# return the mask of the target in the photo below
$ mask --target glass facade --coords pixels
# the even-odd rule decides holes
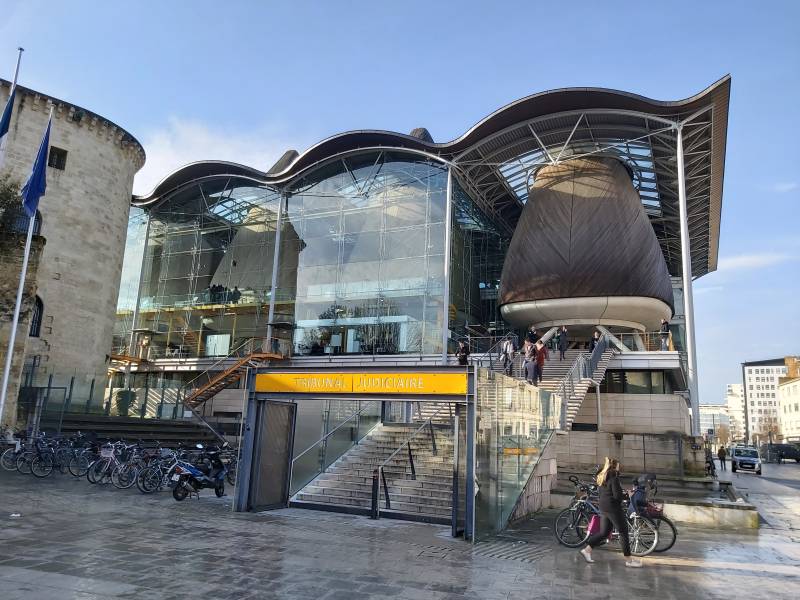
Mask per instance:
[[[441,164],[398,153],[374,152],[337,160],[315,171],[297,183],[288,195],[281,263],[289,281],[294,280],[297,288],[282,297],[278,311],[292,320],[294,354],[354,354],[441,353],[444,297],[444,229],[447,201],[447,170]]]
[[[496,320],[496,307],[487,308],[482,292],[496,288],[502,263],[503,239],[457,183],[454,188],[451,300],[445,300],[445,253],[448,181],[448,167],[434,160],[402,152],[370,151],[328,161],[279,191],[236,176],[213,177],[178,189],[142,214],[132,212],[130,239],[114,341],[115,353],[152,359],[227,356],[249,342],[255,348],[266,338],[270,304],[274,306],[272,350],[301,355],[378,354],[441,354],[446,308],[449,304],[453,334],[462,335],[468,326]],[[140,271],[142,282],[138,294],[135,347],[128,348]],[[276,290],[272,289],[274,254],[278,227],[280,235]]]
[[[226,356],[244,343],[265,335],[271,290],[272,268],[280,197],[278,193],[243,179],[224,177],[188,186],[178,191],[150,210],[139,291],[139,316],[137,322],[137,347],[130,349],[131,354],[147,358],[216,356]],[[132,322],[129,308],[118,313]],[[124,334],[118,338],[121,343],[127,342]]]
[[[451,236],[451,254],[449,328],[456,338],[468,336],[473,340],[473,351],[485,350],[477,340],[504,333],[507,327],[500,317],[497,302],[501,272],[510,239],[480,209],[454,176],[452,189],[453,209]],[[456,342],[451,335],[451,344]]]
[[[671,371],[655,370],[607,370],[600,386],[600,393],[639,394],[672,394],[677,388],[674,379],[674,375]]]

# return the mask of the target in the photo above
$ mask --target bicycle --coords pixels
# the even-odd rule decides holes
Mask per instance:
[[[595,485],[579,481],[571,476],[571,480],[577,489],[575,498],[569,507],[561,511],[554,521],[553,528],[556,539],[565,547],[576,548],[584,544],[590,535],[590,526],[592,517],[600,518],[600,510],[592,501],[592,491],[597,489]],[[627,516],[629,524],[629,538],[631,554],[638,557],[645,556],[654,551],[658,544],[658,527],[647,517],[633,513]],[[613,530],[609,535],[608,541],[619,541],[619,533]],[[624,501],[623,510],[627,511],[627,506]]]

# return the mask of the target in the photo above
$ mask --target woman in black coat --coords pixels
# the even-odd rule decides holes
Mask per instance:
[[[558,344],[560,355],[560,360],[564,360],[565,356],[568,346],[568,334],[566,326],[562,326],[561,330],[559,331],[558,338]]]
[[[623,492],[619,479],[619,465],[618,460],[606,457],[604,465],[598,474],[596,480],[599,487],[599,506],[601,513],[601,528],[587,539],[587,544],[580,552],[588,563],[593,563],[592,549],[605,541],[614,527],[619,533],[624,556],[626,560],[626,566],[635,568],[642,567],[641,560],[631,558],[630,545],[628,531],[628,520],[622,508]]]

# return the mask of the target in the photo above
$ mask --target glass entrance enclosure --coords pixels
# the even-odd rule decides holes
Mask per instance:
[[[473,326],[503,328],[496,305],[498,283],[508,237],[479,207],[444,162],[413,152],[374,150],[347,154],[319,164],[280,187],[267,185],[243,175],[218,175],[194,179],[143,207],[147,221],[138,246],[126,253],[126,276],[140,278],[136,324],[130,306],[120,308],[115,338],[115,352],[149,359],[227,356],[254,339],[264,339],[272,312],[272,350],[295,355],[438,354]],[[132,263],[141,260],[141,272]]]

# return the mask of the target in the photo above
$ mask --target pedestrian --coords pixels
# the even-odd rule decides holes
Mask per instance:
[[[563,327],[559,330],[558,339],[558,347],[560,355],[560,359],[562,362],[565,358],[565,354],[567,350],[568,346],[568,334],[566,326],[561,326]]]
[[[535,355],[536,371],[535,386],[542,382],[543,370],[545,361],[548,357],[548,352],[546,347],[540,339],[535,346]]]
[[[782,450],[780,450],[778,456],[778,460],[781,465],[783,464],[785,456],[785,452]]]
[[[669,338],[670,332],[669,327],[669,323],[666,319],[662,318],[659,332],[661,341],[661,351],[669,351]]]
[[[720,446],[718,450],[717,454],[720,464],[720,470],[726,470],[726,462],[727,452],[724,446]]]
[[[456,356],[458,360],[459,365],[466,366],[468,363],[468,358],[470,354],[470,350],[468,344],[463,340],[458,341],[458,347],[456,351]]]
[[[592,353],[599,342],[600,338],[600,333],[597,331],[595,331],[592,338],[591,339],[589,345],[589,352]]]
[[[619,477],[620,464],[616,459],[606,457],[603,467],[597,475],[596,480],[599,490],[599,506],[601,514],[601,522],[600,529],[586,540],[586,546],[579,552],[589,564],[595,562],[592,557],[592,549],[605,542],[614,527],[618,531],[626,566],[634,568],[642,567],[641,561],[631,557],[628,529],[628,521],[622,509],[623,492]]]
[[[536,346],[530,340],[526,339],[523,345],[523,366],[522,364],[523,370],[522,376],[525,377],[527,366],[529,362],[535,362],[536,352]]]
[[[515,344],[511,338],[507,338],[501,345],[501,352],[503,359],[503,369],[506,375],[510,377],[513,376],[513,367],[516,350]]]
[[[536,377],[537,365],[534,359],[534,361],[525,362],[525,369],[524,376],[527,383],[531,385],[536,385]]]

